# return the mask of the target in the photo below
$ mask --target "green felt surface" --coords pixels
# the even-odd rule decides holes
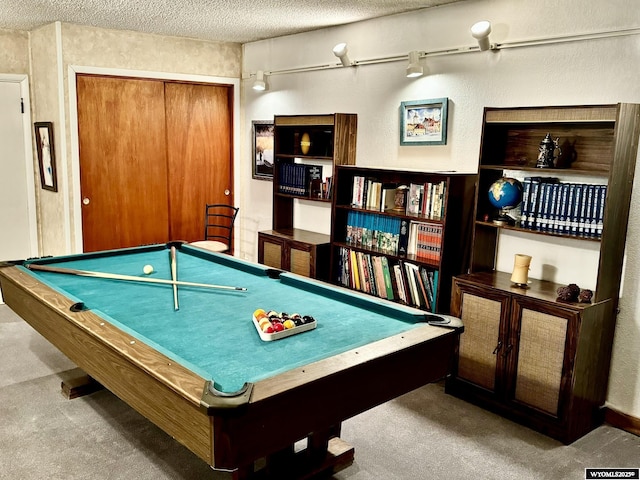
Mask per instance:
[[[179,311],[174,311],[172,285],[147,284],[26,270],[32,275],[69,297],[79,301],[114,324],[205,378],[214,380],[221,391],[232,392],[240,389],[245,382],[254,382],[302,365],[334,355],[413,328],[419,319],[414,310],[369,298],[316,282],[284,274],[279,280],[266,277],[266,268],[223,255],[204,253],[186,246],[177,251],[178,280],[248,288],[246,292],[179,287]],[[160,246],[49,259],[37,262],[60,267],[146,277],[142,272],[144,265],[151,264],[156,271],[148,278],[171,279],[168,247]],[[313,316],[317,322],[317,329],[271,342],[262,341],[252,324],[252,314],[257,308]]]

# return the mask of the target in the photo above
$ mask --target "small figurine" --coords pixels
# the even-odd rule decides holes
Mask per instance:
[[[581,289],[575,284],[569,284],[569,285],[562,287],[557,288],[558,300],[568,302],[591,303],[593,295],[593,291],[586,289]]]
[[[558,299],[563,301],[570,302],[576,302],[580,293],[580,288],[575,284],[569,284],[568,286],[557,288]]]
[[[547,133],[544,139],[540,142],[538,159],[537,160],[536,168],[554,168],[554,161],[563,153],[559,146],[559,137],[553,140],[550,134],[551,133]],[[558,150],[558,157],[554,156],[555,150]]]
[[[581,303],[591,303],[592,297],[593,297],[593,293],[591,290],[587,289],[582,289],[578,297],[578,301]]]

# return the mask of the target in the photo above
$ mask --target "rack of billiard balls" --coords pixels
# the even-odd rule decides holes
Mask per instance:
[[[276,340],[307,331],[315,329],[317,325],[315,318],[309,315],[302,315],[295,313],[290,315],[284,312],[277,312],[272,310],[256,309],[253,314],[253,323],[261,339],[265,341],[269,341]]]

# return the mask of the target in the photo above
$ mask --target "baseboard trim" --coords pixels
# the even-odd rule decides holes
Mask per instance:
[[[635,417],[618,411],[609,407],[605,407],[605,422],[612,426],[626,431],[635,435],[640,436],[640,418]]]

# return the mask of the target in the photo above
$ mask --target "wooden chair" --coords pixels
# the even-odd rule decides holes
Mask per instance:
[[[205,215],[204,240],[190,243],[190,245],[211,251],[221,253],[225,253],[231,250],[234,224],[239,208],[223,204],[207,204]]]

